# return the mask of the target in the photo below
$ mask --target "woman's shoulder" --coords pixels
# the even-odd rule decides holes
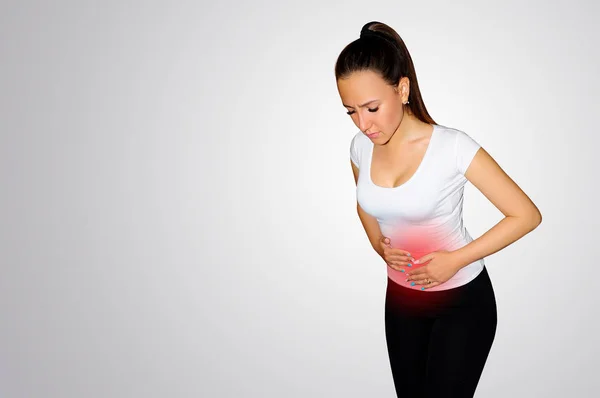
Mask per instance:
[[[354,145],[358,145],[363,146],[366,144],[364,143],[370,142],[370,141],[366,135],[359,130],[360,131],[356,132],[352,139],[352,144]]]
[[[445,139],[454,143],[457,141],[468,139],[472,139],[472,137],[464,131],[459,129],[446,126],[442,125],[436,125],[437,130],[440,132],[440,136]]]
[[[353,137],[351,140],[351,147],[353,151],[358,152],[359,152],[365,149],[369,148],[369,144],[372,144],[368,137],[363,133],[359,130]]]
[[[353,137],[351,141],[350,148],[350,154],[351,158],[356,166],[360,167],[361,160],[363,156],[363,153],[370,143],[370,140],[359,130]]]
[[[458,171],[464,174],[475,154],[481,146],[477,141],[464,131],[454,128],[438,125],[441,139],[445,147],[449,149],[448,153],[452,155]]]
[[[456,128],[454,128],[442,125],[437,124],[435,126],[438,131],[440,136],[445,139],[454,141],[460,135],[466,134],[463,131]]]

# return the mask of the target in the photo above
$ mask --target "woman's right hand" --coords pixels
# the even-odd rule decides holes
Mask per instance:
[[[390,267],[401,272],[405,272],[405,267],[412,267],[415,260],[408,251],[400,249],[395,248],[391,248],[391,242],[389,238],[384,236],[380,236],[379,243],[383,253],[382,257],[387,264]]]

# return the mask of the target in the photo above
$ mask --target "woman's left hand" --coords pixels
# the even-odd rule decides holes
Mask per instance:
[[[415,261],[414,264],[421,264],[429,262],[430,263],[410,271],[407,273],[408,281],[414,281],[416,284],[421,285],[426,288],[430,288],[444,283],[457,273],[460,268],[461,268],[452,252],[446,251],[437,251],[428,254]]]

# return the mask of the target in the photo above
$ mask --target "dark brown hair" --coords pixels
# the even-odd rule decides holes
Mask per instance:
[[[389,26],[381,22],[373,21],[364,25],[361,31],[361,37],[347,45],[339,55],[335,65],[335,76],[337,80],[348,78],[352,72],[368,70],[378,73],[389,85],[397,86],[402,77],[407,77],[410,82],[409,102],[407,105],[413,115],[425,123],[436,124],[427,111],[421,95],[412,59],[405,44],[397,32]]]

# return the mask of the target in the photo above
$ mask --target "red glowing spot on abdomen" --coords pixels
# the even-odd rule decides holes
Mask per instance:
[[[442,237],[448,236],[439,227],[434,229],[430,227],[426,227],[420,226],[416,227],[410,226],[402,226],[390,234],[390,247],[397,249],[401,249],[409,252],[412,257],[417,260],[430,253],[442,250],[449,250],[443,242]],[[412,286],[410,282],[406,282],[406,273],[419,268],[426,266],[428,262],[421,264],[413,264],[409,267],[404,267],[404,272],[400,271],[388,266],[387,274],[395,282],[400,285],[415,290],[421,290],[421,285]]]
[[[437,250],[445,250],[441,240],[439,231],[435,234],[426,228],[412,227],[404,227],[394,232],[390,238],[391,242],[390,243],[391,247],[408,251],[416,259]]]

